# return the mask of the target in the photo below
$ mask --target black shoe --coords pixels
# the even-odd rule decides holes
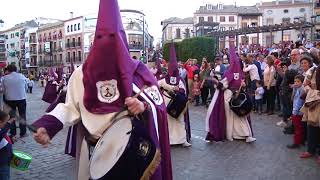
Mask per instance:
[[[292,149],[296,149],[300,147],[300,145],[296,144],[291,144],[286,146],[288,147],[286,148]]]
[[[287,130],[287,127],[284,131],[283,129],[283,133],[286,134],[294,134],[294,130],[293,129],[289,129],[289,127]]]

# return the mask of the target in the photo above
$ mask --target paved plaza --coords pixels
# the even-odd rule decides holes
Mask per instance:
[[[283,134],[280,128],[275,126],[276,122],[279,121],[279,117],[275,115],[271,116],[261,115],[253,115],[253,124],[254,132],[257,142],[250,144],[241,141],[212,143],[206,143],[203,137],[205,137],[204,122],[206,111],[204,107],[192,107],[190,108],[192,135],[192,147],[188,148],[184,148],[177,146],[171,148],[171,152],[173,168],[174,180],[279,180],[320,180],[320,166],[316,164],[316,159],[301,160],[298,155],[305,149],[295,150],[288,150],[285,146],[293,141],[291,136]],[[65,128],[52,140],[52,144],[47,148],[43,148],[37,144],[33,140],[31,135],[14,144],[14,149],[28,153],[32,155],[33,159],[29,170],[24,172],[12,169],[12,180],[71,180],[75,179],[74,173],[75,165],[75,160],[71,157],[64,154],[64,148],[67,131]],[[28,94],[27,115],[27,121],[31,122],[40,117],[44,112],[48,105],[41,100],[43,89],[36,87],[33,94]]]

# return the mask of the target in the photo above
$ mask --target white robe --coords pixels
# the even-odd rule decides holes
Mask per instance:
[[[186,142],[187,142],[186,132],[185,125],[184,117],[184,113],[182,113],[178,119],[173,118],[173,117],[168,114],[168,125],[169,133],[170,145],[182,144]],[[173,92],[174,90],[174,86],[167,84],[165,79],[162,79],[158,81],[159,86],[165,89],[166,90]],[[166,96],[169,96],[167,92],[163,92],[165,93],[164,100],[167,106],[171,99]],[[181,81],[180,80],[178,87],[185,90],[186,92],[186,89],[184,83]]]
[[[101,138],[104,132],[107,128],[111,126],[111,120],[115,113],[103,114],[95,114],[91,113],[85,108],[83,100],[84,95],[83,76],[82,65],[73,72],[73,73],[69,81],[67,89],[66,102],[58,104],[48,115],[51,115],[55,117],[63,123],[64,127],[73,125],[81,121],[83,125],[91,135],[97,139]],[[87,142],[83,139],[77,139],[77,141],[81,142],[81,147],[77,147],[77,153],[80,153],[79,159],[77,162],[78,167],[77,171],[78,175],[78,180],[87,180],[90,178],[89,171],[89,158],[88,153]],[[157,116],[155,107],[153,103],[147,98],[145,98],[146,94],[142,91],[141,95],[146,101],[150,106],[155,118]],[[140,90],[133,83],[133,89],[135,93],[138,93]],[[155,122],[156,130],[158,127]],[[153,121],[157,122],[157,119]]]
[[[252,137],[252,134],[249,122],[248,121],[247,117],[240,117],[235,114],[230,108],[229,103],[232,97],[232,91],[228,89],[224,89],[224,104],[226,119],[226,136],[227,140],[232,141],[234,140],[232,139],[245,139],[248,137]],[[220,91],[220,90],[217,89],[209,106],[206,117],[206,131],[209,132],[209,122],[210,116],[214,107],[216,103],[221,103],[222,105],[222,102],[217,102],[218,95]],[[224,79],[220,82],[223,83],[224,88],[228,88],[228,83],[226,79]]]

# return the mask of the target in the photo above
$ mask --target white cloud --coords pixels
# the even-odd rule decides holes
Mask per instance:
[[[97,12],[99,0],[1,0],[0,15],[0,19],[4,20],[6,24],[6,27],[10,27],[18,23],[37,17],[44,17],[62,19],[67,19],[70,17],[69,12],[74,12],[74,16],[78,16]],[[217,4],[220,1],[212,0],[118,0],[121,9],[135,9],[144,12],[150,28],[150,32],[156,39],[161,37],[161,27],[160,22],[165,19],[171,17],[191,17],[195,11],[199,8],[200,5],[207,3]],[[260,1],[257,0],[236,0],[237,5],[253,5]],[[234,4],[235,0],[220,0],[225,4]]]

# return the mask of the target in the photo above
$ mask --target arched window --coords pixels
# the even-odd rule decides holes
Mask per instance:
[[[75,23],[74,26],[74,31],[77,31],[77,27]]]
[[[71,25],[70,28],[71,32],[73,32],[73,25]]]
[[[67,28],[67,32],[71,31],[70,30],[69,28],[70,28],[68,24]]]
[[[78,30],[80,30],[80,23],[78,23]]]

